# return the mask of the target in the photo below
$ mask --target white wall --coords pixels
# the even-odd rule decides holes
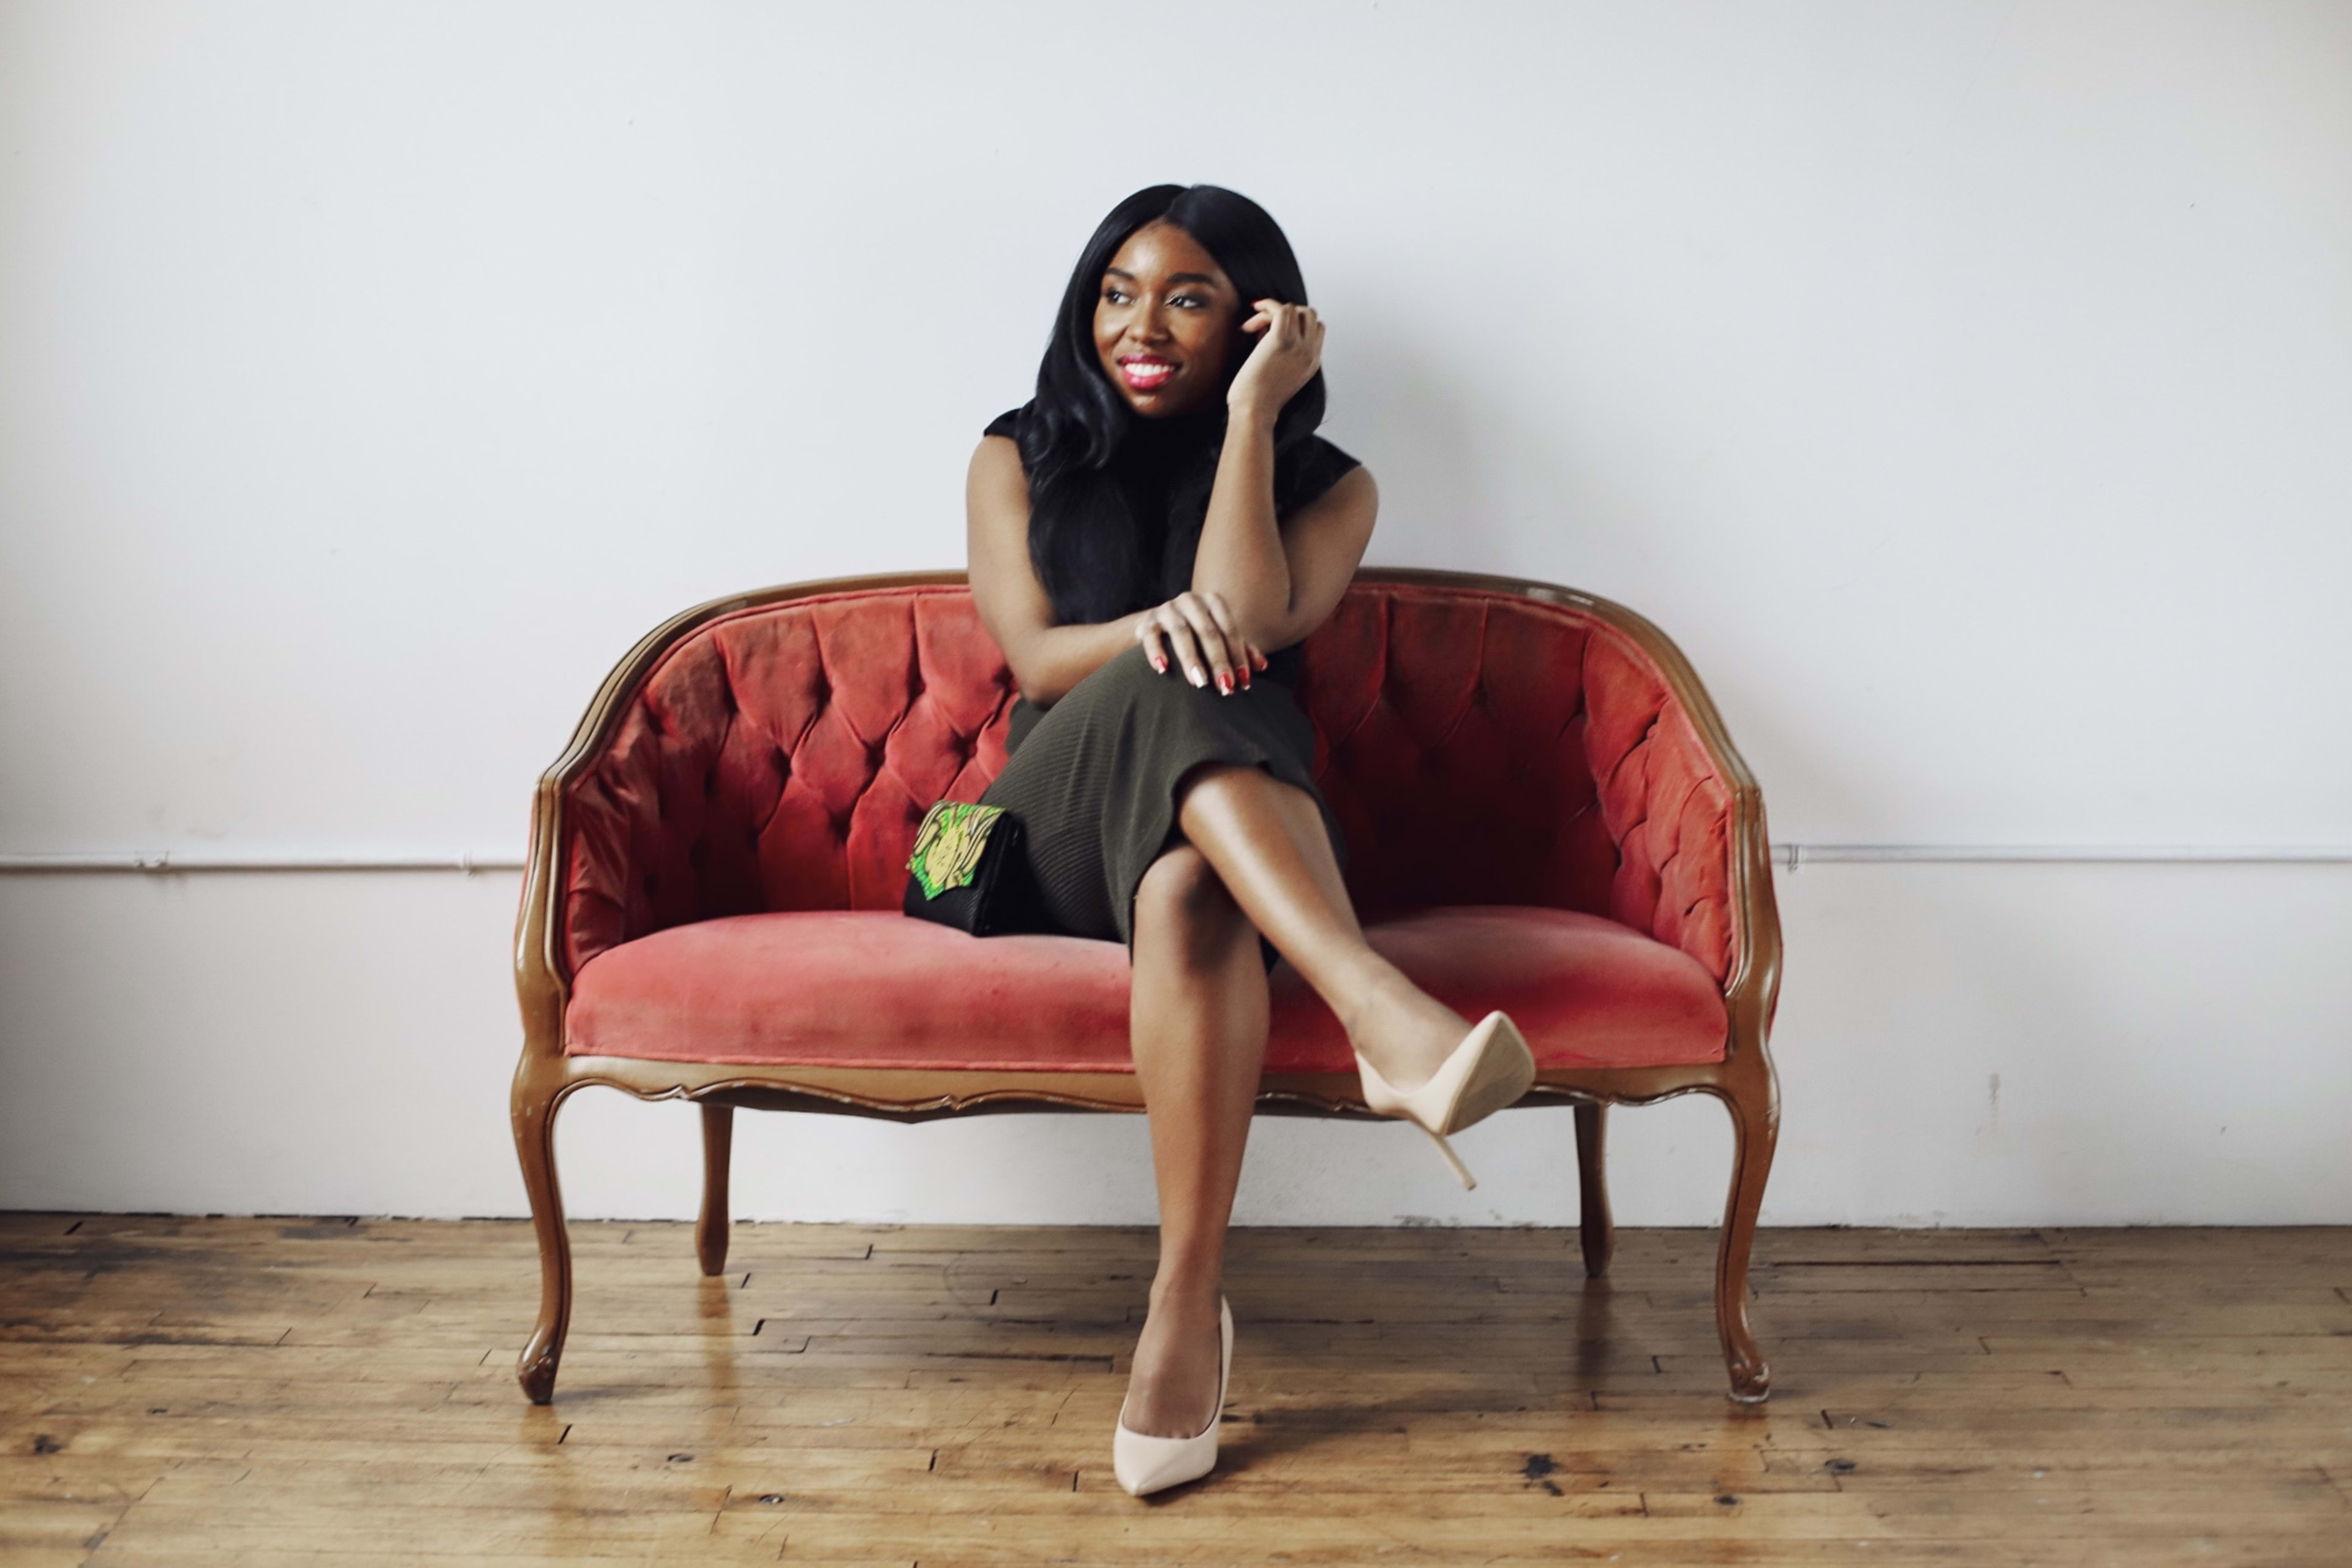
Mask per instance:
[[[1380,473],[1386,504],[1372,557],[1569,581],[1639,606],[1684,642],[1763,780],[1780,838],[1810,843],[2352,846],[2352,10],[2294,5],[1195,5],[1174,14],[1097,6],[0,6],[0,853],[516,854],[531,781],[614,658],[671,609],[751,584],[958,561],[961,468],[981,423],[1021,399],[1068,261],[1102,208],[1149,180],[1218,179],[1280,216],[1331,322],[1332,434]],[[1782,882],[1791,963],[1778,1042],[1790,1113],[1768,1217],[1790,1221],[2343,1220],[2352,1189],[2340,1131],[2352,1111],[2352,866],[1810,867]],[[504,972],[511,876],[0,877],[0,1205],[431,1213],[515,1213],[502,1096],[517,1034]],[[740,1134],[745,1209],[808,1217],[1140,1219],[1150,1212],[1139,1124],[1108,1118],[916,1129],[772,1117]],[[1395,1129],[1265,1124],[1244,1201],[1251,1220],[1559,1219],[1572,1206],[1565,1117],[1524,1113],[1472,1136],[1475,1202]],[[689,1113],[590,1100],[567,1110],[567,1182],[578,1213],[681,1213],[692,1195]],[[1616,1161],[1628,1220],[1700,1220],[1717,1200],[1726,1142],[1712,1105],[1622,1115]]]

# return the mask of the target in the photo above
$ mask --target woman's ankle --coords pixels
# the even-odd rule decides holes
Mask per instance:
[[[1204,1311],[1213,1316],[1222,1293],[1222,1268],[1199,1264],[1172,1267],[1163,1261],[1149,1290],[1149,1307],[1152,1313],[1172,1310],[1183,1317],[1198,1316]]]
[[[1214,1273],[1198,1267],[1171,1271],[1164,1268],[1151,1288],[1150,1313],[1139,1340],[1120,1419],[1133,1430],[1151,1436],[1189,1436],[1200,1431],[1202,1419],[1213,1419],[1217,1377],[1217,1326],[1221,1287]]]
[[[1459,1016],[1419,989],[1403,973],[1391,966],[1360,991],[1354,1007],[1339,1015],[1351,1044],[1393,1088],[1408,1092],[1428,1079],[1469,1026]]]

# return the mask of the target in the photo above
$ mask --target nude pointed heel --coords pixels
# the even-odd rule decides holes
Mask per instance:
[[[1412,1121],[1428,1134],[1465,1189],[1475,1188],[1475,1180],[1450,1145],[1447,1135],[1465,1129],[1521,1098],[1533,1081],[1536,1070],[1532,1054],[1509,1016],[1498,1011],[1488,1014],[1462,1041],[1424,1084],[1409,1093],[1397,1091],[1360,1053],[1357,1058],[1365,1104],[1373,1113]]]
[[[1129,1494],[1140,1497],[1202,1478],[1211,1472],[1216,1462],[1220,1425],[1228,1386],[1234,1332],[1229,1304],[1220,1298],[1221,1372],[1217,1400],[1203,1431],[1190,1437],[1159,1437],[1133,1432],[1125,1426],[1122,1411],[1114,1435],[1114,1477]]]

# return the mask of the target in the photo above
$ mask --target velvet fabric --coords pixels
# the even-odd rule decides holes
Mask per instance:
[[[1019,1071],[1129,1070],[1128,955],[1118,943],[1046,935],[980,938],[895,913],[837,911],[740,916],[677,926],[607,951],[581,970],[568,1017],[569,1050],[655,1059],[743,1064]],[[1601,917],[1532,907],[1439,909],[1369,929],[1371,942],[1432,994],[1473,1017],[1500,1006],[1523,1028],[1540,1067],[1630,1067],[1720,1060],[1727,1025],[1719,987],[1691,957]],[[1352,1072],[1353,1056],[1338,1021],[1286,963],[1274,971],[1269,1072]]]
[[[710,1019],[757,996],[789,1012],[830,984],[851,1026],[896,986],[874,966],[921,952],[916,937],[836,942],[840,921],[751,922],[777,965],[807,971],[792,980],[747,970],[731,982],[740,1003],[714,1002],[719,971],[696,966],[731,933],[691,928],[740,916],[864,910],[898,923],[906,858],[921,816],[939,798],[975,800],[1002,766],[1013,680],[963,588],[937,585],[845,591],[745,610],[698,627],[659,660],[564,796],[559,963],[574,984],[569,1050],[723,1061],[719,1041],[797,1039],[818,1025],[779,1023],[685,1045],[662,1020]],[[1705,1052],[1637,1060],[1715,1060],[1722,1055],[1720,985],[1733,965],[1728,834],[1732,796],[1659,670],[1617,630],[1571,606],[1464,586],[1360,584],[1304,647],[1299,699],[1317,731],[1316,776],[1348,837],[1349,886],[1370,923],[1451,906],[1507,906],[1592,916],[1685,957],[1717,999]],[[958,1066],[1040,1066],[1060,1009],[1105,1005],[1090,984],[1116,990],[1117,1030],[1066,1019],[1087,1040],[1115,1038],[1124,1066],[1125,952],[1106,942],[1037,968],[1004,1016],[1028,1023]],[[1318,1005],[1278,1003],[1275,1061],[1316,1060],[1336,1026]],[[1648,969],[1568,998],[1570,966],[1558,1016],[1598,1017],[1596,996],[1660,996]],[[1407,922],[1381,941],[1470,940],[1503,917],[1490,910],[1469,926]],[[1507,950],[1566,961],[1566,927],[1537,921]],[[1014,945],[1071,939],[1000,938],[978,944],[980,967],[1012,963]],[[1634,964],[1632,947],[1577,946],[1574,962]],[[862,1048],[904,1066],[948,1064],[903,1055],[875,1028]],[[1444,984],[1476,955],[1429,955],[1431,981]],[[1454,1003],[1472,1014],[1500,1004],[1467,981]],[[1659,1025],[1676,1034],[1686,999],[1660,1004]],[[1532,996],[1507,1004],[1524,1026],[1544,1005]],[[667,953],[683,968],[663,983],[647,967]],[[910,1014],[906,1049],[935,1037]],[[904,988],[957,991],[931,974]]]

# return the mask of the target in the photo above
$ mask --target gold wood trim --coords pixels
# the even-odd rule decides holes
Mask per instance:
[[[1138,1080],[1131,1072],[1053,1071],[1003,1072],[982,1069],[824,1068],[775,1064],[711,1064],[593,1056],[562,1058],[561,1084],[563,1092],[593,1085],[613,1088],[646,1101],[682,1100],[761,1109],[859,1114],[912,1122],[987,1112],[1139,1112],[1144,1109]],[[1643,1104],[1722,1086],[1725,1062],[1620,1068],[1557,1068],[1541,1071],[1525,1103]],[[1259,1113],[1374,1118],[1364,1106],[1354,1073],[1266,1074],[1261,1081]]]

